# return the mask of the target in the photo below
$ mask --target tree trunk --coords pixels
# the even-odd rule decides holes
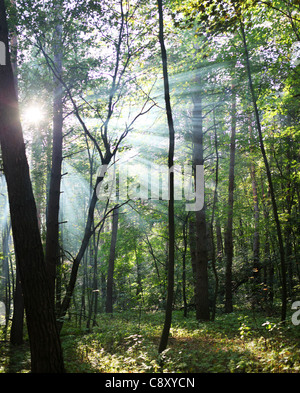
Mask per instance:
[[[282,299],[281,320],[285,321],[286,318],[287,304],[286,272],[285,254],[282,235],[281,224],[279,219],[277,206],[273,184],[270,168],[265,149],[264,144],[259,115],[256,98],[253,85],[248,50],[243,22],[241,20],[240,27],[242,35],[244,47],[246,64],[248,75],[249,88],[251,93],[255,116],[259,139],[260,143],[260,147],[264,162],[267,176],[271,199],[274,218],[276,226],[278,240],[280,259],[281,266],[282,284]]]
[[[10,212],[16,257],[21,279],[31,353],[31,371],[37,373],[59,373],[64,371],[62,352],[59,335],[57,329],[54,310],[54,303],[50,296],[42,245],[37,220],[37,211],[33,194],[19,114],[18,103],[10,59],[6,15],[4,0],[0,0],[0,40],[6,45],[6,65],[0,67],[0,80],[1,84],[0,97],[0,138],[4,171],[6,178],[10,207]]]
[[[187,231],[188,219],[188,215],[187,215],[182,227],[183,233],[183,245],[184,247],[182,257],[182,287],[183,301],[184,313],[184,317],[187,317],[187,307],[186,288],[186,263],[187,243]]]
[[[57,266],[59,263],[59,256],[60,252],[59,245],[59,213],[60,201],[61,179],[62,153],[62,142],[63,138],[62,134],[63,126],[63,89],[60,80],[54,76],[53,109],[53,136],[52,159],[49,193],[47,211],[47,218],[46,225],[47,229],[46,236],[46,245],[45,260],[49,278],[51,297],[55,298],[55,285]],[[62,25],[59,24],[55,27],[53,48],[54,56],[54,65],[59,78],[62,78]],[[55,11],[59,11],[57,6]]]
[[[97,235],[97,240],[96,237],[96,232],[93,236],[93,246],[94,252],[93,259],[93,282],[92,286],[93,290],[92,295],[91,307],[90,311],[89,320],[92,319],[92,314],[94,314],[93,317],[93,326],[96,326],[96,320],[98,309],[98,299],[99,295],[98,284],[98,252],[100,240],[100,230]],[[89,324],[87,327],[89,328]]]
[[[252,297],[253,305],[259,303],[259,295],[258,291],[260,264],[260,249],[259,226],[259,208],[257,186],[255,166],[253,161],[251,161],[250,168],[250,173],[252,184],[253,201],[254,217],[254,224],[253,247],[253,267],[252,271],[253,275],[253,290]],[[253,142],[252,129],[251,123],[249,126],[250,140],[250,151],[252,151]]]
[[[18,266],[16,266],[16,284],[14,293],[13,306],[13,312],[11,329],[10,334],[10,343],[13,345],[21,345],[23,342],[24,311],[24,303],[19,271]],[[18,48],[18,44],[17,33],[16,28],[11,37],[10,43],[11,45],[11,63],[14,76],[14,80],[17,99],[18,97],[18,77],[17,68]],[[16,7],[15,0],[11,0],[12,7]]]
[[[82,323],[82,319],[86,320],[86,298],[87,278],[87,267],[88,253],[87,251],[84,255],[83,260],[83,277],[81,287],[81,299],[79,315],[79,325],[81,328]]]
[[[9,276],[9,244],[10,230],[10,226],[9,222],[5,222],[4,225],[2,237],[2,246],[3,256],[2,263],[1,282],[0,287],[1,291],[0,296],[0,300],[4,302],[5,303],[6,311],[6,318],[10,317],[9,316],[10,308],[10,300],[8,296],[9,290],[9,281],[10,283]]]
[[[265,226],[265,235],[264,254],[265,276],[266,300],[267,308],[271,311],[273,306],[274,294],[274,264],[271,256],[270,237],[270,223],[269,219],[270,203],[269,192],[264,190],[264,181],[261,177],[262,200],[262,204]]]
[[[196,244],[195,251],[195,292],[196,318],[199,320],[209,320],[209,309],[208,286],[208,273],[207,269],[208,265],[208,253],[207,246],[208,240],[207,236],[206,215],[206,208],[205,203],[202,209],[195,212],[195,240]],[[197,92],[193,96],[194,105],[193,110],[193,133],[192,135],[194,148],[193,149],[193,170],[195,181],[195,188],[196,186],[196,167],[204,165],[203,132],[203,121],[202,98],[201,93]],[[201,88],[201,80],[199,76],[196,76],[196,81],[198,88]]]
[[[141,269],[141,265],[139,261],[139,255],[137,251],[137,239],[135,239],[135,258],[136,264],[137,280],[136,297],[139,301],[141,298],[143,302],[143,293],[142,280]]]
[[[116,208],[113,213],[112,228],[112,235],[110,247],[110,251],[108,267],[107,285],[106,302],[106,313],[112,313],[113,311],[113,278],[114,270],[115,254],[117,239],[118,226],[119,208]]]
[[[60,331],[63,325],[63,320],[65,316],[70,305],[74,290],[76,282],[78,270],[82,259],[87,247],[88,247],[89,241],[93,233],[91,229],[94,221],[94,214],[95,208],[97,201],[97,189],[98,185],[102,182],[103,176],[97,178],[90,203],[88,213],[83,239],[80,248],[76,257],[73,262],[72,268],[68,284],[66,289],[66,293],[62,302],[59,312],[59,321],[58,325]]]
[[[196,245],[195,226],[195,221],[193,217],[189,217],[189,240],[190,252],[192,269],[193,277],[194,294],[194,298],[196,298]]]
[[[12,324],[10,334],[10,343],[13,345],[19,345],[23,344],[23,336],[24,314],[24,305],[22,289],[18,265],[17,264],[16,275],[16,283],[14,297],[14,302],[13,313]]]
[[[206,220],[205,207],[200,211],[196,212],[196,277],[196,296],[195,300],[196,304],[196,316],[197,320],[210,320],[209,308],[208,285],[208,270],[207,235],[207,229]]]
[[[168,241],[169,247],[168,258],[168,275],[167,298],[165,318],[164,325],[159,346],[159,354],[166,349],[172,320],[172,314],[174,290],[174,270],[175,248],[175,234],[174,211],[174,176],[173,169],[174,159],[175,137],[172,112],[170,98],[168,72],[167,55],[164,40],[164,25],[162,0],[158,0],[159,28],[159,39],[161,50],[161,54],[164,82],[164,89],[166,112],[169,131],[169,141],[168,164],[170,174],[169,177],[169,193],[168,216],[168,225],[169,237]]]
[[[231,116],[232,120],[231,127],[230,159],[229,177],[228,196],[228,209],[227,226],[225,236],[225,250],[224,248],[226,259],[225,286],[225,312],[230,314],[233,310],[232,291],[232,272],[233,250],[233,215],[234,193],[234,177],[235,155],[235,146],[236,124],[236,95],[234,91],[234,86],[232,86],[232,99]]]
[[[215,122],[215,111],[213,112],[214,118],[214,141],[216,156],[215,182],[214,196],[213,201],[212,213],[210,226],[211,236],[211,245],[212,253],[211,257],[212,267],[215,279],[215,288],[213,300],[212,313],[211,318],[213,322],[215,319],[216,307],[219,285],[219,279],[216,264],[218,260],[219,262],[221,250],[220,240],[218,240],[218,232],[217,235],[217,252],[214,237],[214,228],[215,214],[217,209],[218,195],[219,171],[219,154],[218,147],[217,130]],[[218,227],[218,216],[216,222],[216,227]]]

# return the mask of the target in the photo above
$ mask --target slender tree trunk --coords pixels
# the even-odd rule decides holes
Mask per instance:
[[[263,211],[264,221],[266,225],[265,230],[264,256],[265,274],[266,295],[267,305],[270,312],[273,305],[274,293],[274,286],[273,288],[274,280],[274,264],[271,255],[270,239],[269,222],[270,200],[268,192],[264,190],[264,179],[261,178],[262,200]]]
[[[137,250],[137,245],[136,243],[137,239],[135,239],[135,257],[136,265],[137,279],[136,298],[139,299],[141,298],[143,302],[143,295],[142,297],[143,292],[142,281],[141,269],[141,265],[139,261],[139,256]],[[138,295],[142,294],[141,295],[141,296]]]
[[[62,302],[59,312],[59,321],[58,325],[60,331],[63,325],[63,320],[65,316],[70,305],[74,290],[76,282],[78,270],[84,254],[89,243],[89,241],[93,233],[91,229],[94,221],[94,213],[97,200],[97,189],[98,185],[102,182],[103,178],[102,176],[98,177],[95,185],[90,203],[83,239],[80,248],[76,257],[73,262],[70,276],[68,284],[66,289],[66,293]]]
[[[63,126],[63,88],[60,80],[62,76],[62,25],[59,24],[55,27],[53,48],[54,54],[54,65],[57,73],[60,79],[54,77],[53,108],[53,137],[52,160],[49,195],[47,210],[47,220],[46,224],[47,228],[46,239],[46,248],[45,259],[49,277],[51,296],[55,299],[55,284],[57,267],[59,263],[59,256],[60,252],[59,245],[59,212],[60,202],[61,180],[62,152],[62,142],[63,138],[62,134]],[[59,7],[55,7],[57,12],[59,12]]]
[[[234,86],[232,86],[232,99],[231,116],[232,120],[231,127],[230,159],[229,177],[228,198],[228,209],[227,226],[225,236],[225,249],[226,261],[225,284],[225,312],[230,314],[233,310],[232,289],[232,273],[233,251],[233,215],[234,193],[234,178],[235,156],[235,149],[236,127],[236,95],[234,91]]]
[[[173,171],[174,159],[175,135],[171,105],[170,100],[169,83],[168,72],[167,55],[164,40],[164,24],[162,0],[158,0],[159,28],[159,39],[161,50],[161,54],[164,82],[164,90],[166,111],[169,131],[169,142],[168,165],[170,174],[169,177],[169,193],[168,216],[168,223],[169,237],[168,241],[169,247],[168,258],[168,277],[167,298],[165,318],[164,325],[159,346],[159,354],[166,349],[168,341],[169,333],[172,321],[172,314],[174,290],[174,270],[175,248],[175,234],[174,211],[174,175]]]
[[[292,182],[288,181],[286,188],[287,189],[286,196],[286,200],[287,220],[286,227],[284,231],[285,245],[286,245],[285,250],[285,255],[288,275],[287,282],[287,294],[291,299],[293,296],[293,286],[294,288],[293,279],[293,254],[292,247],[293,231],[293,227],[292,220],[293,222],[292,214],[293,196],[293,192]],[[287,158],[288,162],[287,167],[287,175],[290,180],[291,178],[291,163],[293,160],[291,141],[287,138],[286,142],[288,146],[287,153]],[[290,121],[287,123],[290,124]]]
[[[184,247],[182,257],[182,287],[183,301],[184,313],[184,317],[187,317],[187,307],[186,288],[186,263],[187,243],[187,232],[188,218],[188,214],[183,224],[182,231],[183,229],[183,245]]]
[[[159,269],[158,263],[160,262],[155,255],[150,241],[149,240],[147,233],[145,233],[147,243],[149,247],[149,251],[151,255],[153,258],[154,263],[157,275],[158,282],[159,284],[162,301],[162,303],[164,303],[165,291],[165,286],[163,282],[162,284],[162,281]]]
[[[269,164],[264,145],[263,137],[261,127],[260,119],[258,110],[256,97],[253,84],[248,50],[243,22],[241,20],[240,27],[242,35],[244,47],[246,64],[248,75],[249,86],[252,98],[257,128],[259,137],[261,153],[262,153],[270,191],[272,206],[273,213],[276,226],[278,241],[280,258],[282,281],[282,299],[281,320],[285,321],[286,317],[287,305],[287,298],[286,275],[286,267],[284,247],[282,234],[281,225],[278,214],[278,210],[275,195],[271,173]]]
[[[93,320],[93,326],[96,326],[96,321],[98,309],[98,300],[99,296],[98,281],[98,252],[100,240],[100,232],[99,230],[96,241],[96,234],[94,234],[94,267],[93,286],[94,302],[93,307],[93,311],[94,315]]]
[[[190,251],[192,270],[193,276],[194,296],[194,300],[196,297],[196,245],[195,226],[195,222],[193,217],[189,217],[189,239]]]
[[[208,258],[207,243],[208,241],[206,220],[205,207],[200,211],[196,212],[196,277],[196,318],[199,320],[210,320],[209,306],[208,285]]]
[[[213,112],[214,118],[214,140],[216,155],[215,183],[214,196],[213,201],[212,214],[210,226],[211,235],[212,251],[211,259],[212,263],[212,267],[215,279],[215,288],[213,301],[212,314],[211,318],[213,322],[215,319],[216,307],[219,285],[219,279],[216,264],[220,257],[219,256],[221,246],[220,246],[218,241],[217,243],[217,257],[216,254],[216,247],[214,237],[214,228],[215,214],[217,209],[218,195],[219,171],[219,153],[218,148],[217,129],[215,123],[215,111]],[[218,221],[218,217],[217,219],[216,221]]]
[[[24,303],[19,271],[17,263],[16,266],[16,284],[14,293],[12,322],[10,336],[10,341],[12,345],[21,345],[23,342],[24,311]],[[18,73],[17,69],[18,49],[18,44],[17,33],[16,29],[13,33],[10,41],[11,45],[11,61],[14,78],[16,93],[18,99]],[[11,0],[11,4],[16,7],[15,0]]]
[[[99,230],[97,236],[95,232],[93,235],[93,252],[91,256],[91,262],[93,265],[92,291],[91,296],[91,300],[89,306],[89,311],[87,323],[87,329],[90,329],[90,324],[92,320],[92,327],[96,326],[97,322],[96,321],[98,309],[98,299],[99,295],[98,282],[98,252],[100,240],[100,235],[101,231]]]
[[[81,299],[79,317],[79,324],[80,328],[82,324],[82,319],[84,319],[85,321],[86,315],[86,309],[85,305],[86,301],[87,275],[87,267],[88,251],[84,254],[83,261],[83,276],[81,288]]]
[[[113,277],[114,271],[115,255],[117,239],[118,226],[119,208],[116,208],[113,213],[112,230],[112,235],[110,247],[110,251],[108,267],[107,285],[106,302],[106,313],[112,313],[113,311]]]
[[[253,292],[252,296],[253,304],[257,304],[259,301],[258,286],[259,282],[260,260],[260,248],[259,225],[259,208],[257,186],[255,166],[253,161],[251,161],[250,168],[250,173],[252,184],[253,201],[254,217],[254,224],[253,247],[253,266],[252,270],[253,276]],[[252,151],[253,142],[252,129],[251,123],[249,126],[250,140],[250,151]]]
[[[11,300],[11,290],[9,262],[9,257],[10,249],[9,251],[10,228],[10,223],[6,222],[4,227],[2,239],[2,249],[3,253],[2,268],[2,276],[1,274],[2,283],[1,281],[2,291],[0,300],[4,301],[5,307],[5,336],[6,338],[9,320],[10,316]]]
[[[59,373],[64,371],[62,351],[54,313],[54,303],[50,296],[42,245],[37,220],[37,211],[33,194],[19,114],[18,104],[10,58],[6,14],[4,0],[0,0],[0,40],[6,45],[6,65],[0,67],[0,82],[1,86],[0,93],[0,138],[4,171],[6,178],[10,207],[10,211],[17,263],[20,274],[24,299],[28,332],[31,352],[31,372],[49,373],[50,372]]]
[[[24,314],[24,303],[21,283],[18,265],[17,263],[16,274],[16,283],[14,297],[13,316],[12,320],[12,324],[10,334],[10,343],[13,345],[19,345],[23,344],[23,336]]]
[[[208,286],[208,273],[207,269],[208,265],[208,254],[207,243],[208,245],[206,218],[206,208],[205,203],[202,209],[195,212],[195,262],[195,292],[196,318],[199,320],[209,320],[209,309]],[[192,135],[194,148],[193,149],[193,169],[196,188],[196,167],[204,165],[203,130],[203,120],[202,99],[201,92],[198,92],[193,95],[194,108],[193,106],[193,133]],[[201,88],[201,80],[200,76],[196,76],[196,81],[198,88]]]

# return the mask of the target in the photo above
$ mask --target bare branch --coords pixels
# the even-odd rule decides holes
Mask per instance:
[[[49,68],[50,68],[56,78],[64,87],[71,101],[74,108],[74,112],[81,125],[82,126],[84,131],[94,143],[97,150],[101,158],[101,159],[103,163],[104,158],[103,154],[99,145],[95,138],[92,136],[88,129],[79,112],[79,108],[74,99],[71,92],[69,87],[67,85],[63,80],[57,71],[56,67],[53,61],[48,55],[45,51],[38,37],[37,36],[37,40],[39,44],[38,47],[42,52]],[[110,155],[110,151],[106,151],[106,155]]]

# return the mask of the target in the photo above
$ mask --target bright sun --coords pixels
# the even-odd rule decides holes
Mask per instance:
[[[42,108],[37,105],[31,105],[24,110],[24,114],[23,114],[25,122],[32,123],[36,124],[40,122],[44,119],[44,114]]]

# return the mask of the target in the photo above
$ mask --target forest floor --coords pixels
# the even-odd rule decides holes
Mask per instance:
[[[74,323],[66,322],[62,332],[62,344],[64,352],[66,371],[72,373],[156,373],[164,372],[187,373],[300,373],[300,325],[295,326],[290,322],[283,325],[274,318],[267,318],[260,314],[238,311],[231,314],[219,314],[213,322],[197,322],[192,311],[186,319],[181,312],[174,312],[171,331],[167,349],[159,356],[157,350],[165,314],[158,312],[133,312],[116,313],[112,316],[101,315],[98,320],[98,325],[90,330],[81,327],[76,327]],[[0,372],[26,373],[30,371],[30,360],[29,347],[27,343],[18,348],[11,348],[8,343],[0,342]]]

